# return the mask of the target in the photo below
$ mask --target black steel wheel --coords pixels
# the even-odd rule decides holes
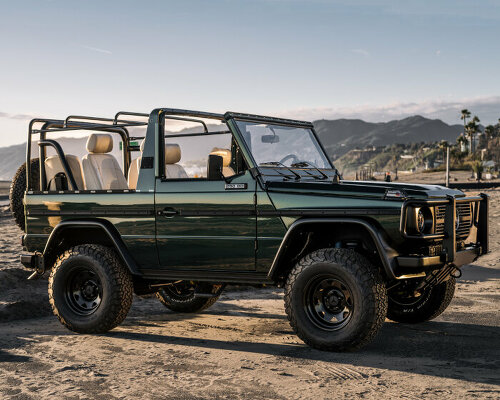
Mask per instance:
[[[321,249],[311,253],[298,262],[288,275],[285,287],[285,308],[290,324],[299,337],[310,346],[321,350],[334,351],[349,351],[361,348],[373,339],[383,324],[387,311],[387,296],[384,282],[377,268],[369,263],[362,255],[347,249]]]
[[[157,297],[163,305],[172,311],[186,313],[195,313],[203,311],[214,304],[218,299],[223,289],[223,285],[210,283],[186,281],[183,281],[162,287],[157,293]]]
[[[388,296],[388,310],[387,317],[395,322],[408,323],[419,323],[434,319],[446,310],[453,298],[455,293],[456,281],[454,277],[450,277],[447,281],[443,282],[428,289],[421,293],[415,293],[407,288],[402,289],[397,287],[389,291]]]
[[[125,318],[132,304],[133,292],[133,283],[130,273],[114,250],[101,245],[87,244],[73,247],[58,257],[52,269],[49,279],[49,299],[54,313],[62,324],[71,330],[80,333],[104,333],[119,325]]]
[[[69,274],[66,284],[66,300],[68,305],[76,314],[83,315],[90,315],[98,308],[101,302],[103,289],[101,281],[94,271],[90,268],[84,265],[72,269]]]
[[[190,301],[195,297],[196,284],[189,281],[183,281],[178,283],[166,286],[160,290],[171,299],[178,302]]]
[[[313,324],[315,324],[318,328],[329,331],[334,331],[342,328],[349,322],[353,314],[354,308],[354,303],[351,291],[346,283],[340,280],[334,275],[324,275],[313,280],[306,287],[304,303],[306,313]]]

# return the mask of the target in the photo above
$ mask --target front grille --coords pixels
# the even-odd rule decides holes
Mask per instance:
[[[446,205],[440,205],[442,206],[437,206],[435,209],[435,233],[438,234],[443,234],[444,232],[444,223],[445,217]]]
[[[459,226],[456,232],[457,238],[462,240],[466,239],[469,235],[472,224],[472,210],[471,203],[458,203],[456,209],[457,207],[457,213],[459,220]]]
[[[457,211],[457,215],[459,219],[459,225],[456,231],[456,236],[457,240],[465,240],[469,236],[470,230],[472,226],[472,203],[458,203],[456,206]],[[444,234],[444,223],[445,217],[446,205],[436,206],[435,213],[435,234]]]

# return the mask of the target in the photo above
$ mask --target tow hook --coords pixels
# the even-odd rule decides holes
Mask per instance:
[[[457,279],[461,278],[462,274],[462,273],[461,269],[457,268],[455,268],[455,269],[450,275],[456,279]]]
[[[21,255],[21,262],[25,267],[29,269],[33,269],[34,271],[28,278],[28,280],[32,280],[38,276],[42,276],[45,272],[45,268],[43,255],[39,252],[36,252],[32,254],[25,254]]]

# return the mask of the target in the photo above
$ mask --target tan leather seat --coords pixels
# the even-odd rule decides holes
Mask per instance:
[[[181,158],[181,152],[179,144],[165,144],[165,174],[167,179],[176,179],[189,178],[183,167],[177,164]]]
[[[137,186],[138,176],[142,159],[142,154],[144,150],[145,141],[144,139],[141,143],[140,148],[141,155],[137,158],[132,161],[128,172],[128,185],[129,189],[136,189]]]
[[[117,161],[113,155],[107,153],[111,152],[113,148],[113,141],[111,135],[107,134],[100,134],[94,133],[89,136],[86,147],[89,154],[85,155],[82,160],[84,177],[86,189],[91,190],[124,189],[128,188],[126,179]]]
[[[58,155],[54,155],[46,158],[44,162],[45,164],[46,177],[48,186],[47,190],[57,190],[56,186],[55,177],[58,173],[65,173],[65,172],[60,159]],[[82,170],[80,162],[77,156],[66,154],[65,157],[68,164],[73,175],[77,188],[72,188],[68,177],[68,190],[84,190],[84,184],[82,174]]]
[[[228,177],[234,175],[235,171],[230,166],[232,157],[230,149],[218,148],[217,147],[212,149],[210,155],[217,155],[222,157],[223,159],[223,168],[222,173],[224,177]]]

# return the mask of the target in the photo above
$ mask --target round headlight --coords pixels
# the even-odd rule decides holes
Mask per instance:
[[[427,207],[424,207],[417,209],[416,222],[416,228],[419,234],[430,233],[432,230],[433,222],[433,218],[431,210]]]
[[[417,230],[421,233],[423,233],[425,229],[425,217],[423,212],[422,209],[419,209],[417,216]]]

